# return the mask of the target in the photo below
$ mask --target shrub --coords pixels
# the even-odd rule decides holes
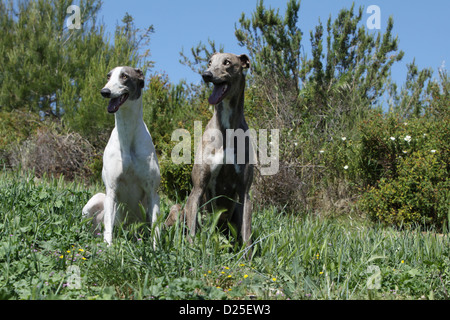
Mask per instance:
[[[0,164],[1,166],[5,165],[7,167],[11,166],[10,156],[11,152],[16,146],[24,141],[34,132],[40,127],[42,126],[42,122],[39,120],[39,116],[37,114],[30,112],[25,112],[18,109],[10,112],[0,112]]]
[[[161,188],[164,194],[170,199],[174,201],[181,201],[186,198],[189,194],[192,187],[191,178],[192,164],[188,165],[180,164],[182,165],[174,164],[171,159],[164,155],[159,161],[161,173]]]
[[[266,176],[261,175],[258,167],[256,167],[252,189],[252,197],[255,204],[261,207],[269,207],[274,206],[289,211],[293,211],[302,210],[306,205],[306,196],[304,195],[305,189],[301,180],[297,173],[297,169],[284,161],[280,161],[278,174]]]
[[[73,179],[77,176],[82,177],[88,177],[91,173],[88,167],[88,163],[92,160],[93,149],[89,142],[77,133],[59,133],[55,128],[41,128],[23,143],[14,149],[11,154],[12,162],[14,166],[27,170],[33,169],[37,177],[41,177],[45,174],[58,176],[63,175],[69,179]]]
[[[362,129],[360,173],[362,181],[366,183],[366,191],[359,202],[360,208],[376,220],[395,225],[428,224],[433,224],[439,227],[448,219],[448,204],[450,200],[450,185],[449,176],[450,150],[449,117],[434,119],[423,117],[404,120],[391,115],[385,117],[378,115],[365,122]]]
[[[450,200],[450,181],[448,177],[448,171],[445,164],[440,161],[436,155],[430,152],[427,155],[420,151],[408,157],[400,159],[398,167],[398,177],[395,179],[390,179],[382,178],[377,187],[370,187],[367,193],[363,194],[360,204],[363,210],[373,218],[380,221],[395,225],[428,224],[432,223],[439,227],[446,221],[448,212],[448,204]]]

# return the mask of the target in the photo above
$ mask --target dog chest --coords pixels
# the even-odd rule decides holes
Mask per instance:
[[[224,195],[234,197],[234,195],[238,181],[240,181],[239,177],[241,172],[241,165],[237,164],[235,150],[232,148],[225,149],[225,152],[222,148],[214,154],[209,156],[210,180],[209,178],[208,188],[213,196]]]
[[[134,184],[141,185],[143,180],[148,180],[151,169],[150,161],[148,157],[138,157],[133,151],[125,152],[117,148],[107,148],[104,154],[103,167],[107,179],[114,185],[121,185],[123,188]]]

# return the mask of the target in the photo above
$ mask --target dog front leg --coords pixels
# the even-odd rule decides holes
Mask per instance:
[[[244,243],[248,246],[250,245],[251,241],[251,234],[252,230],[251,226],[252,218],[252,203],[248,192],[246,192],[244,197],[243,210],[243,215],[241,231],[242,238]]]
[[[155,191],[152,195],[147,207],[148,212],[147,213],[147,220],[150,220],[150,216],[151,218],[151,225],[153,229],[154,234],[153,237],[153,246],[155,250],[156,248],[156,243],[160,236],[160,232],[159,227],[160,226],[156,225],[159,213],[160,213],[160,200],[159,195]]]
[[[110,196],[106,196],[104,203],[104,229],[105,227],[104,236],[104,241],[108,243],[108,245],[112,245],[112,234],[115,221],[118,207],[118,205],[114,197]]]
[[[251,230],[252,208],[252,204],[248,192],[239,195],[239,202],[236,206],[235,212],[232,217],[232,221],[235,223],[238,234],[238,238],[241,238],[243,243],[245,243],[247,247],[251,245]]]
[[[194,187],[186,203],[185,210],[186,223],[190,231],[190,235],[191,237],[195,236],[197,225],[197,214],[200,202],[204,192],[201,188],[195,187]]]

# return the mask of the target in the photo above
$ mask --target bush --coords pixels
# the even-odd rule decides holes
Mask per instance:
[[[89,142],[77,133],[59,133],[55,128],[41,128],[23,143],[15,148],[11,153],[11,161],[13,166],[20,167],[25,170],[34,170],[37,177],[41,177],[45,174],[58,176],[62,175],[69,179],[74,179],[76,176],[81,177],[89,177],[91,172],[87,165],[92,159],[93,153],[93,149]]]
[[[450,193],[449,168],[450,160],[449,117],[444,117],[438,120],[425,117],[402,120],[391,115],[385,117],[378,115],[364,123],[362,129],[360,170],[361,178],[368,186],[359,203],[361,209],[369,214],[373,219],[394,225],[433,224],[440,228],[448,218],[448,204],[450,200]]]
[[[161,173],[161,187],[164,194],[170,199],[174,201],[183,201],[189,194],[191,190],[192,186],[191,180],[192,164],[188,165],[180,165],[174,164],[170,158],[163,156],[159,161]]]
[[[0,165],[2,166],[11,167],[11,162],[10,155],[12,151],[16,146],[24,141],[40,127],[42,126],[42,122],[39,120],[39,116],[37,114],[16,109],[16,110],[9,112],[0,112]]]
[[[298,176],[296,168],[292,166],[284,161],[280,161],[278,174],[265,176],[260,174],[259,168],[257,165],[254,175],[252,190],[252,197],[255,205],[263,208],[272,206],[280,208],[287,211],[299,211],[305,208],[306,204],[306,197],[304,194],[305,190],[301,178]]]
[[[431,223],[439,227],[443,225],[448,218],[448,204],[450,200],[450,182],[445,164],[439,161],[437,156],[433,153],[425,154],[422,152],[415,152],[414,154],[399,161],[398,170],[399,170],[397,179],[390,179],[382,178],[379,183],[378,187],[370,187],[367,193],[363,194],[360,204],[363,210],[368,213],[371,217],[382,222],[396,225],[427,224]]]

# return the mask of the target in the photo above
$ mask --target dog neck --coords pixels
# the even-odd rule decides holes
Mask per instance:
[[[141,129],[140,124],[143,124],[143,114],[142,95],[136,100],[129,100],[125,102],[115,114],[115,125],[118,132],[119,140],[122,146],[132,146],[134,140],[136,136],[136,132]]]
[[[244,110],[244,86],[239,91],[237,95],[231,96],[226,98],[221,102],[215,106],[214,114],[216,118],[217,122],[217,126],[222,132],[226,132],[227,129],[237,129],[241,127],[244,120],[245,122],[243,108]]]

